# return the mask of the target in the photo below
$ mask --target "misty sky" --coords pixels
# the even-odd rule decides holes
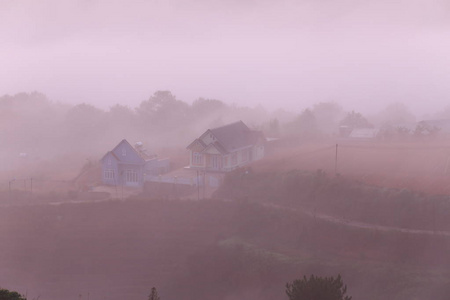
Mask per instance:
[[[367,112],[371,109],[378,110],[393,102],[404,102],[417,114],[435,112],[450,104],[450,5],[448,1],[427,0],[390,1],[312,0],[285,1],[265,0],[189,0],[106,1],[98,0],[58,1],[44,0],[34,1],[0,0],[0,95],[22,92],[40,91],[55,101],[75,103],[88,102],[103,108],[119,103],[134,107],[158,90],[170,90],[180,99],[190,103],[198,97],[215,98],[230,103],[253,106],[261,104],[270,110],[280,106],[298,111],[319,101],[339,101],[345,108]]]

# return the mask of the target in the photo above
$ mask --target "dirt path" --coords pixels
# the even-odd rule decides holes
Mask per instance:
[[[415,229],[411,229],[373,224],[349,220],[334,216],[299,208],[293,208],[285,206],[267,203],[263,206],[278,209],[282,209],[301,213],[313,218],[332,223],[355,228],[388,232],[397,232],[422,235],[436,235],[450,237],[450,231],[439,231]],[[0,207],[22,206],[37,205],[54,205],[56,206],[69,203],[73,204],[105,202],[112,201],[126,201],[130,196],[138,194],[140,191],[133,189],[124,189],[123,193],[123,197],[115,198],[114,196],[118,193],[122,196],[122,190],[118,191],[113,187],[102,187],[95,190],[97,192],[108,192],[110,195],[100,198],[102,199],[74,200],[57,201],[42,203],[34,203],[30,202],[24,203],[16,203],[0,204]],[[209,199],[216,189],[211,188],[206,191],[201,190],[200,194],[195,193],[181,198],[180,199],[188,201],[196,201],[199,195],[201,199]]]
[[[272,204],[266,204],[263,206],[270,207],[280,209],[286,209],[292,211],[298,212],[320,220],[332,223],[346,226],[356,228],[381,231],[388,232],[398,232],[411,234],[428,235],[438,235],[443,236],[450,237],[450,231],[435,231],[431,230],[411,229],[396,227],[379,225],[361,222],[357,221],[353,221],[325,214],[312,212],[308,210],[296,208],[291,208],[283,206]]]

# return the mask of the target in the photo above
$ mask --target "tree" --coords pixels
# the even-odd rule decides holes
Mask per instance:
[[[351,111],[351,112],[347,114],[345,118],[340,121],[340,126],[346,126],[353,129],[356,128],[373,128],[373,125],[369,123],[369,121],[360,113],[354,112],[356,111]]]
[[[152,287],[151,292],[149,296],[148,300],[160,300],[160,298],[157,291],[155,287]]]
[[[10,291],[6,289],[0,289],[0,300],[27,300],[26,298],[21,295],[17,292],[14,291]]]
[[[337,276],[337,278],[331,277],[327,277],[323,278],[318,276],[311,275],[309,279],[304,276],[303,279],[299,279],[295,280],[291,283],[286,283],[286,293],[290,300],[350,300],[353,298],[345,295],[347,291],[347,287],[343,283],[340,275]]]
[[[146,101],[141,102],[140,106],[136,110],[138,115],[145,125],[155,125],[157,130],[172,128],[177,128],[181,124],[185,124],[189,108],[188,104],[178,99],[169,91],[157,91]]]
[[[343,109],[338,103],[334,102],[321,102],[314,105],[312,111],[316,119],[318,129],[322,132],[326,134],[332,134],[337,132],[338,128],[338,121],[342,118],[343,114]]]
[[[106,117],[106,113],[102,110],[90,104],[83,103],[73,106],[66,114],[65,122],[66,136],[69,137],[66,145],[74,147],[83,143],[89,143],[91,146],[96,143],[101,143],[101,138],[105,133],[105,132],[108,127],[108,121]]]
[[[222,111],[224,111],[227,107],[222,101],[214,99],[209,99],[199,98],[193,102],[191,108],[193,113],[195,117],[203,117],[206,115]]]
[[[318,136],[319,132],[316,119],[314,113],[310,109],[306,109],[292,122],[287,124],[286,128],[289,134],[296,137],[307,140]]]
[[[402,103],[393,103],[389,105],[375,117],[378,121],[379,124],[384,125],[390,125],[403,124],[414,123],[416,119],[414,115],[410,111],[406,105]]]

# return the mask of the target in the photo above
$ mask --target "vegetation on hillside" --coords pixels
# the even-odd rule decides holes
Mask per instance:
[[[305,273],[325,277],[340,273],[345,278],[354,298],[370,300],[384,298],[405,300],[419,294],[423,298],[444,300],[449,284],[449,241],[445,239],[354,229],[322,221],[296,211],[270,207],[247,201],[234,202],[214,200],[202,201],[167,201],[130,199],[126,201],[85,204],[68,204],[56,206],[32,206],[3,208],[0,212],[0,255],[6,259],[0,261],[4,284],[27,290],[31,298],[41,295],[41,299],[59,299],[76,300],[80,294],[85,296],[89,293],[91,299],[143,299],[149,295],[148,286],[157,286],[163,300],[180,299],[270,299],[282,297],[284,284]]]
[[[6,289],[0,289],[0,300],[28,300],[23,296],[19,294],[19,293],[15,291],[11,291]]]
[[[250,169],[240,169],[227,176],[224,183],[215,195],[219,198],[278,204],[295,208],[300,208],[312,212],[328,214],[343,219],[393,227],[442,231],[450,231],[450,220],[446,217],[450,212],[450,196],[444,195],[432,195],[405,189],[386,188],[371,186],[347,177],[330,175],[321,170],[314,172],[299,170],[293,170],[281,173],[275,172],[257,172]]]
[[[290,300],[350,300],[353,298],[346,295],[347,291],[347,286],[344,284],[340,275],[335,278],[333,277],[323,277],[311,275],[308,279],[305,275],[302,279],[296,279],[291,283],[286,283],[286,293]]]

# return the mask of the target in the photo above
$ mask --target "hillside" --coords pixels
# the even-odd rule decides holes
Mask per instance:
[[[408,189],[429,194],[450,194],[450,144],[446,141],[438,141],[419,139],[414,141],[404,142],[377,142],[341,140],[334,142],[305,144],[301,146],[275,149],[273,155],[252,166],[255,171],[268,172],[285,172],[295,169],[311,171],[322,170],[329,174],[337,173],[347,178],[351,178],[373,186],[403,189]],[[337,156],[336,155],[336,144],[338,145]]]
[[[77,299],[146,299],[152,286],[156,286],[163,300],[180,299],[221,299],[225,300],[252,299],[285,299],[284,287],[287,282],[304,275],[333,276],[341,273],[353,299],[430,299],[445,300],[449,294],[450,238],[439,232],[450,232],[450,197],[433,189],[427,191],[423,188],[430,183],[446,185],[441,162],[446,160],[446,148],[419,149],[418,145],[408,150],[390,145],[367,148],[342,147],[338,156],[338,175],[334,174],[335,145],[305,145],[299,148],[282,151],[245,169],[235,171],[227,177],[222,187],[208,200],[162,200],[139,197],[90,203],[89,192],[79,192],[71,203],[67,203],[69,194],[65,191],[45,193],[45,188],[28,200],[6,194],[0,200],[0,282],[2,286],[42,300]],[[416,175],[424,185],[404,183]],[[373,183],[372,178],[383,178],[381,182]]]
[[[145,299],[152,286],[157,287],[162,299],[284,299],[284,283],[305,274],[334,275],[341,273],[354,299],[426,299],[446,299],[448,292],[449,240],[445,239],[355,229],[326,222],[293,210],[275,208],[245,201],[165,201],[131,199],[125,202],[107,202],[92,204],[69,204],[54,206],[32,206],[3,208],[0,212],[0,278],[3,286],[25,293],[31,298],[54,300],[87,298],[94,299]]]

